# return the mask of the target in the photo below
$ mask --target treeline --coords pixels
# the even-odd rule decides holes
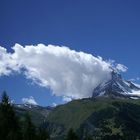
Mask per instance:
[[[20,120],[17,116],[14,109],[13,105],[10,102],[9,98],[6,93],[7,92],[3,92],[0,103],[0,139],[3,140],[50,140],[50,138],[49,134],[46,129],[47,128],[41,127],[35,127],[35,126],[32,122],[30,117],[28,113],[26,114],[25,115],[23,120]]]
[[[27,112],[25,115],[22,120],[18,117],[14,109],[14,106],[12,105],[8,96],[5,91],[2,95],[1,97],[0,104],[0,140],[51,140],[50,136],[46,128],[42,125],[39,127],[37,127],[33,124],[29,114]],[[64,139],[65,140],[80,140],[80,139],[76,133],[75,133],[73,129],[70,129]],[[83,140],[92,140],[92,138],[88,137]]]

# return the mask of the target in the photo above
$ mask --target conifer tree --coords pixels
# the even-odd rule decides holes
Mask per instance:
[[[14,111],[13,107],[10,102],[9,98],[6,93],[7,92],[3,92],[0,104],[0,138],[2,138],[2,140],[17,140],[21,139],[21,135],[20,130],[18,119]]]
[[[27,112],[25,115],[25,120],[23,124],[23,139],[26,140],[35,140],[36,138],[36,129],[34,125],[31,120],[30,116]]]
[[[38,140],[50,140],[50,136],[46,128],[44,127],[40,127],[38,130]]]
[[[78,136],[76,134],[73,129],[70,129],[68,132],[67,137],[66,135],[66,140],[79,140]]]

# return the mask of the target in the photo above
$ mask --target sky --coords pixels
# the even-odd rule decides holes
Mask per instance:
[[[139,63],[140,57],[139,53],[140,53],[140,9],[139,10],[140,0],[119,0],[115,1],[111,0],[70,0],[72,1],[64,0],[19,0],[0,0],[0,46],[6,49],[6,53],[2,48],[1,51],[9,62],[6,62],[0,57],[2,65],[8,64],[13,71],[8,74],[2,74],[0,77],[0,91],[1,93],[6,90],[11,99],[18,103],[26,102],[28,100],[33,101],[35,100],[37,104],[45,106],[63,103],[71,99],[68,97],[76,98],[80,97],[81,98],[86,96],[81,96],[77,92],[81,91],[77,87],[71,90],[73,91],[70,96],[69,87],[63,91],[59,89],[50,82],[48,82],[48,78],[54,78],[55,82],[58,82],[56,78],[61,79],[62,85],[58,87],[60,88],[65,82],[58,76],[65,75],[66,69],[59,69],[68,62],[70,70],[68,73],[77,74],[76,70],[84,69],[78,73],[82,74],[86,72],[88,79],[91,75],[95,76],[98,69],[104,76],[108,70],[109,60],[114,60],[116,64],[122,64],[128,68],[126,73],[126,69],[121,70],[125,79],[132,79],[139,84],[140,70]],[[94,72],[88,70],[87,65],[92,67],[96,60],[99,67],[96,67]],[[60,74],[52,74],[41,73],[47,70],[52,71],[57,70]],[[105,77],[100,77],[95,81],[93,81],[93,87]],[[41,74],[40,78],[35,75],[37,73],[31,73],[31,68],[35,70]],[[40,64],[47,59],[53,60],[55,61],[48,61],[48,63],[44,63],[44,67]],[[14,65],[10,65],[13,61],[18,65],[24,65],[24,67],[19,66],[18,68]],[[50,67],[51,62],[55,65],[61,63],[56,68]],[[38,51],[45,52],[43,57],[38,55]],[[35,46],[34,54],[32,50],[28,51],[24,48],[34,48]],[[33,59],[34,60],[38,61],[38,66],[32,64]],[[63,77],[68,80],[74,80],[70,77]],[[105,64],[105,71],[100,70]],[[83,86],[84,90],[86,90],[88,86]],[[31,56],[25,60],[26,55]],[[26,72],[21,72],[24,68],[26,69]],[[20,57],[20,54],[25,54],[25,56]],[[104,59],[99,58],[93,56],[100,56]],[[43,76],[46,81],[41,81]],[[23,59],[28,63],[22,63]],[[79,79],[76,78],[77,84]],[[88,55],[92,53],[92,57]],[[118,65],[119,69],[122,65]],[[73,68],[76,68],[73,73]],[[52,48],[48,46],[51,44]],[[7,55],[10,53],[11,57]],[[12,49],[13,45],[15,49]],[[64,49],[66,53],[63,53]],[[71,51],[75,49],[75,52]],[[42,44],[42,46],[37,44]],[[65,54],[67,54],[68,58]],[[37,80],[33,79],[37,78]]]

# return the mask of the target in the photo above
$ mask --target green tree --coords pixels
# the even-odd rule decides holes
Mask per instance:
[[[40,127],[38,130],[38,140],[50,140],[50,136],[46,128],[44,127]]]
[[[92,140],[94,139],[90,136],[88,136],[83,140]]]
[[[21,134],[20,130],[19,123],[18,119],[14,111],[14,109],[10,102],[9,98],[6,93],[5,90],[2,95],[1,101],[0,104],[0,138],[2,138],[4,140],[17,140],[21,139]]]
[[[36,138],[36,129],[32,122],[29,114],[27,112],[25,115],[25,121],[23,123],[23,139],[26,140],[35,140]]]
[[[66,140],[79,140],[78,136],[76,134],[73,130],[74,129],[70,129],[68,132],[67,137],[66,135]]]

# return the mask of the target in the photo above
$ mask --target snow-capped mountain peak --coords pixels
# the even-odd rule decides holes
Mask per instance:
[[[102,83],[94,89],[92,96],[93,98],[101,96],[110,97],[115,97],[132,98],[140,98],[140,85],[135,84],[130,81],[128,81],[124,80],[118,72],[114,71],[112,71],[111,75],[111,79],[107,82],[106,83]]]

